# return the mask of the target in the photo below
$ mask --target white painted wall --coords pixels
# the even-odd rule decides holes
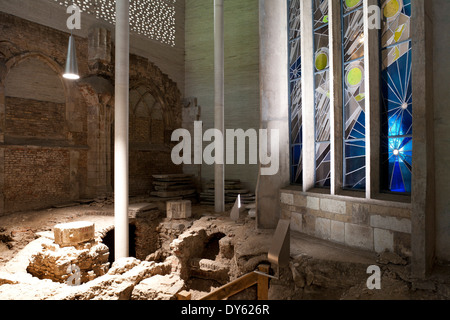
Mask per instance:
[[[246,130],[250,128],[259,129],[260,124],[259,113],[259,17],[257,0],[226,0],[224,5],[225,25],[225,129],[242,129]],[[202,114],[201,119],[204,123],[204,130],[214,127],[214,45],[213,41],[214,29],[214,1],[196,0],[186,0],[186,18],[185,22],[186,34],[186,84],[185,97],[198,97],[198,103],[202,108]],[[259,166],[229,165],[225,169],[225,179],[240,179],[244,182],[254,191],[256,185]],[[214,179],[214,166],[202,165],[202,177],[207,180]]]

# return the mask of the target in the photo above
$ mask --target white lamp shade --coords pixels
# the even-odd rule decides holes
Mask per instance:
[[[78,66],[76,53],[75,40],[73,36],[71,35],[69,39],[68,50],[66,62],[65,71],[63,75],[64,78],[72,80],[76,80],[80,78],[78,72]]]

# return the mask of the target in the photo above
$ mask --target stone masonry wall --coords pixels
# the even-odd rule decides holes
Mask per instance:
[[[305,193],[296,190],[292,187],[280,190],[280,199],[282,211],[281,219],[291,219],[291,230],[307,234],[319,238],[353,247],[381,253],[386,250],[407,258],[411,256],[411,209],[409,204],[383,201],[366,201],[365,199],[325,195],[321,194]]]
[[[80,199],[107,195],[113,192],[114,144],[114,45],[110,30],[102,27],[93,27],[86,38],[75,36],[80,77],[79,81],[68,81],[62,78],[66,58],[69,33],[53,29],[0,11],[0,215],[21,211],[39,209]],[[130,96],[137,99],[130,99],[130,195],[149,195],[152,190],[152,174],[180,173],[183,167],[171,165],[170,154],[173,145],[170,140],[172,131],[181,127],[182,96],[177,84],[153,62],[146,58],[132,54],[130,58]],[[132,96],[135,90],[139,91],[137,96]]]

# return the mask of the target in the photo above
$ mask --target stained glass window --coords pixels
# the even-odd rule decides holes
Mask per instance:
[[[382,63],[381,78],[382,92],[381,129],[382,135],[381,140],[382,166],[381,170],[382,174],[381,181],[383,189],[390,192],[411,193],[412,155],[413,142],[412,135],[413,128],[412,119],[412,106],[411,71],[412,67],[411,52],[411,0],[382,0],[383,23],[381,33],[381,51]]]
[[[330,132],[330,78],[329,63],[330,59],[329,50],[329,31],[328,8],[328,0],[313,0],[314,42],[314,67],[315,89],[315,139],[316,144],[315,148],[316,152],[315,156],[316,164],[316,176],[315,183],[317,187],[330,187],[331,170],[330,163],[331,157]]]
[[[361,190],[365,189],[366,175],[366,151],[365,106],[365,83],[364,54],[364,19],[363,0],[341,0],[342,24],[342,36],[343,64],[344,106],[343,110],[344,128],[344,140],[343,187],[350,189]]]
[[[289,56],[290,64],[289,76],[290,98],[290,105],[291,159],[291,183],[296,184],[302,184],[302,108],[302,102],[301,97],[302,93],[301,78],[301,49],[300,28],[301,24],[300,7],[300,0],[288,0],[289,10]]]

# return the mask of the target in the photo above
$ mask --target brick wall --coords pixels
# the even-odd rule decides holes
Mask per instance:
[[[105,37],[106,43],[95,43],[86,38],[76,37],[77,55],[81,79],[75,82],[62,80],[61,76],[65,63],[69,33],[60,31],[0,12],[0,215],[26,210],[37,209],[84,198],[92,198],[112,192],[114,112],[114,90],[113,59],[102,60],[104,67],[98,68],[98,60],[90,55],[89,47],[93,44],[98,46],[105,45],[106,56],[113,56],[111,37]],[[145,113],[130,114],[130,194],[135,195],[148,195],[152,190],[152,175],[159,173],[179,173],[183,168],[172,165],[170,154],[172,144],[170,140],[172,131],[181,127],[181,93],[177,84],[159,69],[151,60],[135,55],[130,55],[130,77],[131,91],[142,86],[143,94],[151,96],[154,100]],[[95,32],[105,32],[105,30],[92,30],[95,38]]]
[[[44,208],[53,204],[66,202],[70,200],[70,177],[69,173],[70,161],[69,152],[66,150],[60,150],[41,148],[7,148],[4,153],[4,186],[5,206],[9,212],[40,208]]]
[[[55,138],[64,139],[65,137],[64,129],[65,115],[65,104],[60,104],[52,102],[40,101],[25,99],[10,97],[6,97],[6,133],[12,136],[40,138]]]
[[[281,215],[283,219],[290,219],[292,230],[323,239],[353,247],[380,253],[387,250],[408,258],[411,254],[411,205],[397,202],[370,200],[340,196],[333,196],[316,193],[305,193],[295,190],[295,186],[280,190],[280,199],[282,211]]]

